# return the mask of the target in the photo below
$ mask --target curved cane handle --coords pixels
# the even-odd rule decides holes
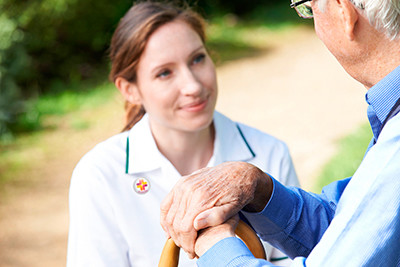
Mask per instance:
[[[236,235],[243,241],[255,257],[258,258],[266,259],[266,256],[264,248],[261,242],[258,237],[255,233],[252,228],[251,228],[244,222],[240,220],[237,227],[235,231]],[[180,248],[176,246],[172,239],[168,239],[162,251],[158,267],[178,267]]]

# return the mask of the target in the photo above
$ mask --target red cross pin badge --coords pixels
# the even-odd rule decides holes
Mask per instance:
[[[145,178],[137,178],[134,183],[133,186],[134,189],[136,193],[143,194],[148,192],[150,188],[150,182]]]

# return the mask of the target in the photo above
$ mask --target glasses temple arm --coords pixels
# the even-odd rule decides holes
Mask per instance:
[[[295,2],[290,4],[290,7],[293,8],[306,2],[310,1],[312,0],[300,0],[302,1]]]

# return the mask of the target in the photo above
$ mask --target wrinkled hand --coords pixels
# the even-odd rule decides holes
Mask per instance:
[[[238,224],[239,217],[240,216],[236,215],[229,219],[225,223],[215,226],[204,229],[199,231],[198,234],[195,245],[195,252],[198,257],[202,256],[202,255],[214,245],[221,240],[225,238],[231,237],[235,237],[235,230]]]
[[[161,224],[168,237],[172,238],[177,246],[181,247],[191,258],[195,258],[195,241],[197,237],[197,231],[210,226],[215,226],[223,223],[236,214],[244,207],[245,210],[255,212],[261,211],[267,203],[272,192],[272,183],[270,177],[252,164],[241,162],[226,162],[215,167],[202,169],[188,176],[183,177],[177,183],[161,204]]]

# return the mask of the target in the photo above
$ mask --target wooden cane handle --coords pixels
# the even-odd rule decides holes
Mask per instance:
[[[244,221],[240,220],[236,229],[235,233],[246,245],[255,257],[258,258],[266,259],[266,254],[263,246],[260,240],[254,231]],[[172,239],[168,239],[164,246],[160,259],[158,267],[178,267],[180,248],[176,246]]]

